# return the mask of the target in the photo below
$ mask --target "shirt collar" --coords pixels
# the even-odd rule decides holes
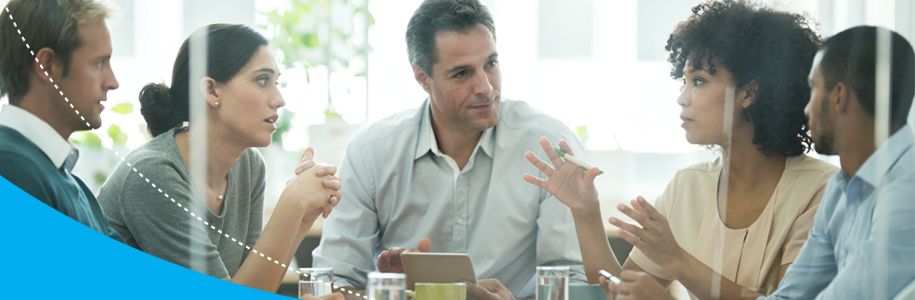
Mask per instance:
[[[438,148],[431,120],[431,106],[427,98],[422,107],[422,117],[420,122],[419,135],[415,150],[414,159],[418,159],[431,151],[435,155],[441,156],[446,155]],[[494,126],[484,131],[472,155],[473,157],[479,148],[488,156],[493,157],[493,150],[495,142]]]
[[[16,106],[7,104],[2,106],[0,110],[0,125],[6,126],[18,132],[34,144],[50,159],[54,166],[72,171],[73,166],[78,158],[78,152],[69,142],[64,139],[46,122],[29,112]]]
[[[911,125],[906,125],[898,130],[885,141],[863,164],[854,177],[858,177],[873,186],[877,186],[882,181],[884,176],[900,157],[912,147],[913,143],[913,133]]]

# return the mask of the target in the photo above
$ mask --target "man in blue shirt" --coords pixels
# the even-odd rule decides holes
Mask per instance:
[[[0,176],[11,182],[58,211],[95,230],[117,239],[117,234],[108,227],[107,221],[94,195],[80,179],[71,173],[79,153],[66,141],[73,132],[101,127],[100,115],[107,92],[117,88],[118,84],[110,65],[112,47],[109,33],[104,21],[108,13],[105,7],[91,0],[12,0],[0,15],[0,74],[0,96],[8,96],[10,104],[0,108]]]
[[[913,148],[913,131],[906,121],[915,91],[915,65],[912,47],[902,36],[886,29],[868,26],[859,26],[844,31],[826,40],[821,46],[810,73],[811,99],[805,110],[817,151],[823,154],[840,156],[841,170],[829,181],[807,241],[794,263],[788,270],[777,291],[764,299],[885,299],[894,297],[915,279],[915,168],[915,154]],[[881,86],[874,83],[889,83],[888,89],[882,92],[888,99],[889,114],[881,114],[880,101],[875,95],[881,93]]]

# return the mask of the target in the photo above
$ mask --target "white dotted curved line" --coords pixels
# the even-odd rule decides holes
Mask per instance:
[[[48,78],[50,82],[64,99],[66,102],[79,118],[85,123],[87,127],[91,128],[91,124],[87,121],[69,99],[69,98],[65,96],[53,79],[45,69],[44,65],[42,65],[26,40],[14,19],[8,7],[5,8],[9,18],[25,46],[41,69]]]
[[[218,233],[222,235],[262,258],[281,266],[286,269],[294,271],[298,275],[307,275],[267,255],[240,241],[212,225],[208,222],[171,197],[129,162],[121,154],[110,148],[116,155],[116,156],[141,178],[142,178],[156,190],[167,199],[181,208],[191,216]],[[88,128],[92,128],[90,124],[62,91],[57,84],[37,58],[29,43],[26,40],[14,19],[9,7],[5,7],[8,16],[25,47],[32,56],[50,82],[78,117],[85,123]],[[360,293],[344,288],[339,288],[338,290],[364,299],[368,299],[367,295],[360,295]]]
[[[160,188],[128,161],[119,153],[113,150],[120,160],[128,166],[134,172],[148,183],[163,196],[182,209],[192,217],[203,223],[206,226],[236,243],[257,255],[285,268],[292,270],[301,275],[299,271],[293,269],[273,258],[247,245],[219,229],[205,220],[199,215],[177,201]]]

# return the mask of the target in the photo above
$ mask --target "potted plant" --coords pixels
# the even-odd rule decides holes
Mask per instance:
[[[324,82],[327,93],[325,117],[329,119],[342,117],[334,105],[335,98],[343,91],[333,89],[337,75],[365,80],[368,54],[371,48],[368,44],[367,31],[375,22],[368,8],[368,0],[292,0],[283,7],[264,13],[268,22],[267,31],[272,34],[272,47],[277,50],[281,58],[281,63],[287,68],[304,68],[308,82],[320,72],[326,78]]]
[[[324,123],[308,127],[308,142],[318,150],[324,160],[334,163],[338,162],[349,139],[358,126],[345,121],[342,114],[335,105],[335,101],[348,100],[357,100],[349,92],[352,85],[367,85],[367,64],[368,54],[371,48],[368,44],[368,29],[374,24],[374,20],[368,8],[368,0],[293,0],[283,4],[283,6],[265,13],[268,23],[266,30],[271,36],[271,45],[277,52],[283,66],[287,69],[304,69],[307,83],[311,83],[313,77],[320,76],[326,92],[326,104],[324,110]],[[274,141],[281,146],[283,133],[278,129]]]

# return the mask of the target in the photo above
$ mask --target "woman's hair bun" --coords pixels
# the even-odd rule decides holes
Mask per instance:
[[[169,88],[164,83],[151,83],[144,86],[140,92],[139,99],[141,107],[140,111],[147,123],[151,135],[156,136],[181,125],[183,121],[173,112]]]

